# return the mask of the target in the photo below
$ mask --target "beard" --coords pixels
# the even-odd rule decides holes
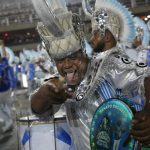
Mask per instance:
[[[98,42],[98,43],[94,49],[93,48],[94,52],[98,53],[96,52],[103,52],[104,46],[105,48],[105,43],[103,42]]]

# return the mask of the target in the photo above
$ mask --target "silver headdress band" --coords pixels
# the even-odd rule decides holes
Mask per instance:
[[[127,8],[116,0],[96,0],[94,8],[90,7],[89,1],[87,0],[83,0],[82,3],[83,9],[87,16],[91,18],[92,26],[92,30],[100,30],[101,35],[105,35],[105,30],[108,29],[113,35],[116,40],[124,41],[126,42],[131,41],[134,39],[135,35],[135,30],[134,26],[133,17]]]
[[[70,30],[61,36],[59,37],[55,37],[44,34],[43,33],[47,31],[47,29],[43,24],[43,23],[39,22],[41,23],[38,23],[37,29],[43,41],[44,41],[45,47],[51,58],[62,58],[71,54],[79,50],[80,48],[81,50],[81,45],[80,40],[76,35],[73,30]]]
[[[120,27],[120,23],[119,18],[110,11],[106,9],[102,9],[95,11],[93,14],[92,25],[92,29],[93,31],[97,30],[101,30],[100,31],[101,36],[104,36],[105,34],[106,29],[108,29],[113,35],[116,39],[117,40],[119,39]]]

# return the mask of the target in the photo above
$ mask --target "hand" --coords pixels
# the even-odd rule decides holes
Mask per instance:
[[[34,93],[33,94],[31,97],[31,106],[34,111],[38,113],[42,113],[46,111],[52,104],[60,104],[67,100],[67,98],[70,98],[71,96],[66,90],[66,88],[64,82],[59,79],[60,78],[54,78],[50,80],[49,80],[44,84]]]
[[[67,100],[67,98],[69,98],[72,96],[67,92],[67,88],[65,84],[64,80],[62,80],[58,78],[54,78],[48,81],[43,85],[45,89],[45,92],[47,92],[49,99],[49,101],[53,104],[60,104]]]
[[[149,145],[150,143],[150,113],[143,111],[139,112],[136,112],[134,117],[132,123],[131,135],[142,144],[145,145]]]

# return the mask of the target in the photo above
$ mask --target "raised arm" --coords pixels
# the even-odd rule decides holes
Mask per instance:
[[[52,105],[55,104],[61,104],[69,98],[70,96],[66,91],[64,85],[64,83],[63,82],[58,79],[60,78],[55,78],[51,79],[46,82],[37,90],[31,95],[31,107],[34,113],[35,112],[37,114],[42,114],[49,110],[50,109],[52,109]]]

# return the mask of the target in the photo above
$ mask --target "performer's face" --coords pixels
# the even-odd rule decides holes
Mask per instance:
[[[102,52],[105,46],[104,37],[101,37],[99,31],[94,31],[92,36],[91,39],[91,45],[93,49],[94,52]]]
[[[80,49],[79,51],[72,54],[62,59],[55,59],[56,65],[59,73],[64,77],[65,77],[65,79],[68,85],[76,85],[80,84],[80,83],[84,77],[87,70],[88,62],[87,54],[86,56]]]

